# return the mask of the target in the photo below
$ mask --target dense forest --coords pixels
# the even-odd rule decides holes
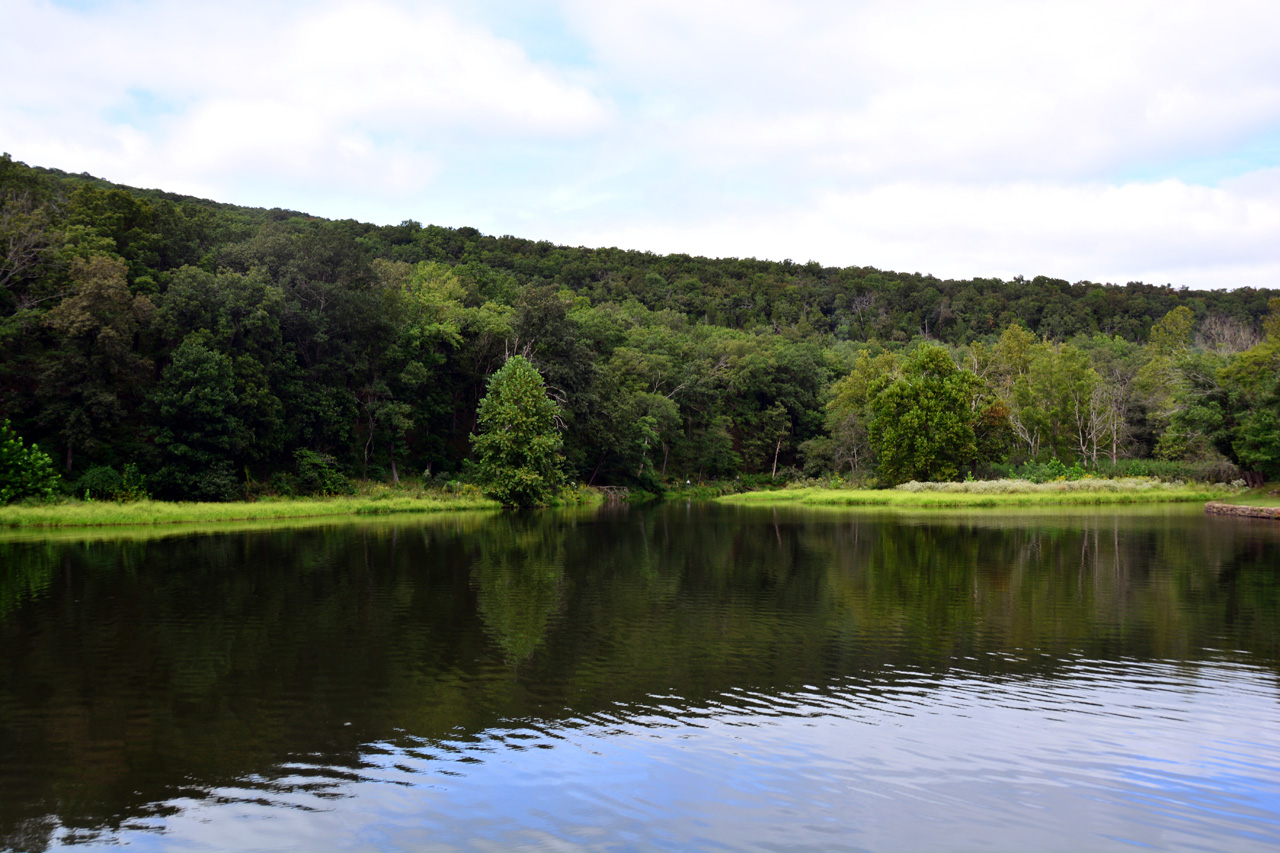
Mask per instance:
[[[1254,480],[1280,476],[1280,291],[1247,288],[1198,291],[1131,282],[1123,285],[1036,278],[952,280],[869,268],[577,248],[408,221],[392,226],[326,220],[295,211],[245,208],[30,166],[0,158],[0,422],[53,457],[68,492],[146,491],[157,497],[215,500],[324,491],[335,477],[466,479],[475,472],[469,456],[487,380],[515,354],[534,365],[556,403],[567,476],[576,481],[660,491],[670,481],[839,475],[879,484],[1004,473],[1017,466],[1110,471],[1164,465]]]

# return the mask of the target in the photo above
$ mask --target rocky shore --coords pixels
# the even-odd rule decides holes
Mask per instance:
[[[1212,501],[1205,504],[1205,510],[1207,514],[1229,515],[1241,517],[1276,519],[1280,521],[1280,507],[1262,507],[1243,505],[1226,504],[1221,502]]]

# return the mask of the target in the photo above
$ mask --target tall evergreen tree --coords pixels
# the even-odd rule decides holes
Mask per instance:
[[[490,378],[486,395],[480,404],[478,414],[479,433],[471,439],[485,494],[509,507],[543,506],[549,503],[564,480],[561,451],[563,441],[557,421],[558,407],[547,395],[544,381],[537,369],[522,356],[514,356]]]

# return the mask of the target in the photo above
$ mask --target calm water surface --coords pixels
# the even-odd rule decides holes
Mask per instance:
[[[136,850],[704,849],[709,850],[1268,850],[1280,841],[1280,523],[1205,517],[1197,507],[1094,512],[922,515],[673,505],[570,514],[483,515],[143,539],[0,540],[0,850],[127,845]]]

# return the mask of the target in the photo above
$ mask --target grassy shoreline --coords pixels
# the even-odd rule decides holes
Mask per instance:
[[[1241,506],[1266,507],[1280,507],[1280,495],[1276,495],[1276,486],[1272,485],[1250,490],[1241,494],[1234,495],[1220,499],[1222,503]]]
[[[71,500],[57,503],[0,507],[0,530],[49,531],[56,529],[108,528],[305,522],[316,520],[412,514],[498,510],[499,504],[474,492],[461,494],[375,486],[351,497],[270,499],[251,502],[214,503],[145,501],[121,503]],[[816,486],[741,493],[704,498],[727,504],[832,507],[869,507],[912,509],[1017,508],[1223,502],[1244,505],[1277,505],[1275,497],[1263,497],[1261,489],[1244,492],[1219,485],[1166,483],[1150,478],[1050,482],[1038,484],[1020,480],[982,481],[958,483],[910,483],[891,490],[837,489]],[[585,496],[575,494],[569,503],[586,503]],[[671,497],[680,501],[686,497],[676,494]]]
[[[377,516],[401,513],[431,513],[499,509],[498,503],[478,496],[416,495],[400,495],[386,493],[355,497],[303,498],[250,502],[217,503],[142,501],[124,503],[69,501],[65,503],[0,507],[0,528],[15,529],[82,527],[144,526],[294,520],[349,516]]]
[[[1230,489],[1208,485],[1168,484],[1145,478],[1130,478],[1119,480],[1089,480],[1036,484],[1025,481],[983,481],[968,483],[912,483],[889,490],[832,489],[816,487],[736,494],[716,498],[721,503],[753,505],[854,506],[894,508],[974,508],[1119,505],[1208,502],[1230,496]]]

